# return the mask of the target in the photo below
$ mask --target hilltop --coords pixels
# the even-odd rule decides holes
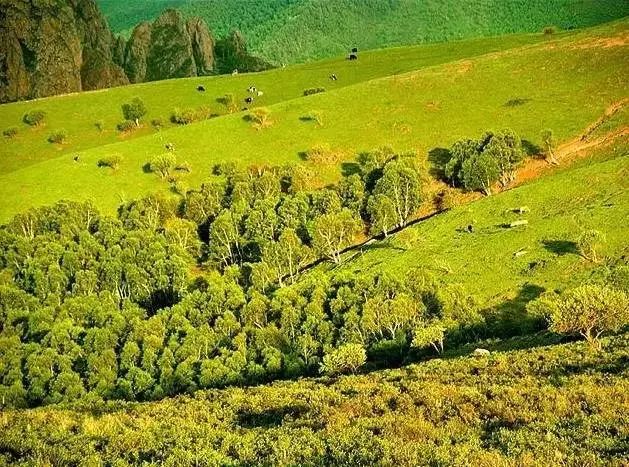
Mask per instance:
[[[252,2],[240,0],[180,0],[142,1],[98,0],[113,29],[118,32],[131,29],[137,22],[154,18],[166,7],[178,8],[186,15],[195,15],[204,18],[215,35],[223,36],[233,29],[239,29],[247,39],[251,51],[277,64],[299,62],[345,54],[351,48],[368,49],[431,42],[437,42],[484,36],[494,36],[518,32],[538,32],[549,25],[564,29],[581,28],[624,17],[629,14],[629,5],[621,0],[603,0],[595,2],[578,2],[571,0],[537,0],[524,2],[495,0],[487,1],[476,0],[428,2],[416,1],[404,2],[396,1],[386,2],[374,0],[273,0],[261,2]]]

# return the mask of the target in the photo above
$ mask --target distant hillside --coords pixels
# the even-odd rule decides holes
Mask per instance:
[[[153,18],[165,7],[178,7],[187,15],[197,15],[204,18],[216,36],[222,36],[232,29],[240,29],[247,39],[252,52],[277,63],[297,62],[326,57],[342,53],[353,45],[363,49],[520,32],[539,32],[544,26],[555,25],[563,29],[593,25],[629,15],[629,2],[617,0],[444,0],[439,2],[416,0],[270,0],[262,2],[239,0],[140,0],[132,2],[117,0],[98,0],[114,31],[124,31],[133,27],[138,21]]]

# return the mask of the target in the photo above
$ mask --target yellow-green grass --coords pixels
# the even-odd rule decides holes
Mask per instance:
[[[64,154],[76,152],[88,148],[144,136],[156,132],[149,123],[154,119],[161,118],[167,127],[174,126],[168,121],[174,108],[196,108],[208,105],[212,113],[225,114],[227,109],[215,100],[229,92],[238,98],[238,110],[247,105],[244,101],[249,86],[254,85],[265,94],[260,97],[254,96],[256,105],[270,105],[290,99],[301,97],[306,88],[323,87],[329,91],[372,79],[406,72],[424,67],[535,43],[553,41],[540,34],[522,34],[495,38],[489,38],[413,47],[405,47],[372,51],[361,53],[359,62],[350,62],[341,57],[337,59],[257,73],[228,76],[202,77],[162,81],[15,103],[0,106],[0,131],[16,125],[20,131],[16,138],[1,141],[0,171],[4,173]],[[142,129],[122,136],[115,126],[123,120],[121,105],[137,96],[144,100],[148,110]],[[23,114],[39,108],[47,113],[45,125],[39,128],[30,128],[22,122]],[[68,134],[67,142],[62,146],[50,144],[47,139],[51,131],[64,128]],[[101,120],[105,131],[99,131],[95,125]],[[204,85],[206,92],[197,92],[197,85]],[[333,73],[337,75],[338,81],[330,81],[329,76]],[[556,37],[572,36],[576,33],[565,33]]]
[[[346,261],[336,272],[362,272],[377,271],[403,275],[413,268],[425,268],[447,282],[461,284],[486,305],[500,305],[511,312],[516,304],[528,301],[543,290],[562,289],[580,284],[597,268],[607,261],[613,262],[629,252],[627,221],[629,217],[629,137],[611,147],[603,148],[572,166],[559,169],[525,185],[458,207],[412,226],[385,240],[346,254]],[[601,251],[604,258],[599,265],[580,257],[576,243],[580,234],[589,228],[598,230],[606,236]],[[518,220],[527,220],[529,225],[512,228],[506,225]],[[525,206],[531,211],[519,214],[513,211]],[[473,225],[473,234],[466,231],[469,224]],[[328,264],[319,268],[330,269]]]
[[[414,149],[424,158],[432,148],[446,147],[460,137],[476,137],[485,129],[511,127],[526,139],[538,144],[540,130],[551,126],[560,141],[575,136],[601,115],[609,104],[627,96],[627,69],[628,47],[616,40],[608,47],[606,39],[626,38],[629,22],[624,21],[547,43],[529,46],[364,82],[321,94],[290,100],[269,106],[273,125],[260,131],[255,130],[240,113],[80,152],[80,161],[75,163],[70,154],[0,175],[0,221],[6,221],[10,216],[31,206],[51,203],[61,198],[92,199],[106,212],[113,212],[121,200],[130,199],[158,190],[168,191],[168,184],[141,169],[152,157],[163,152],[165,143],[174,143],[178,160],[188,162],[193,169],[186,182],[190,187],[207,178],[214,163],[232,161],[245,165],[255,163],[279,164],[301,162],[299,153],[320,142],[342,149],[351,158],[354,153],[388,143],[399,150]],[[98,159],[118,153],[125,159],[118,171],[96,167]],[[323,115],[323,127],[299,119],[316,109]],[[338,166],[315,168],[324,181],[338,176]],[[523,105],[507,106],[512,99],[524,99]],[[252,80],[239,77],[243,86]],[[146,84],[147,89],[165,84]]]

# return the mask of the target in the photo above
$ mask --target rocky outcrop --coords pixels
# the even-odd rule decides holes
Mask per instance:
[[[214,70],[214,51],[215,43],[211,34],[205,21],[199,18],[192,18],[187,23],[187,31],[190,36],[194,61],[196,66],[198,75],[204,75],[211,74]]]
[[[52,0],[46,1],[12,0],[1,4],[0,13],[0,102],[4,102],[120,85],[128,82],[123,70],[113,62],[111,53],[113,37],[104,19],[93,0]]]
[[[166,11],[151,24],[147,23],[142,23],[135,28],[127,45],[125,57],[125,70],[131,82],[139,82],[210,74],[213,70],[214,60],[214,41],[205,22],[197,17],[186,22],[180,12],[171,9]]]

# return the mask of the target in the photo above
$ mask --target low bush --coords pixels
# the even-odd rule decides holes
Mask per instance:
[[[248,119],[252,122],[254,127],[258,130],[271,126],[273,122],[270,119],[270,115],[271,113],[269,109],[265,107],[259,107],[252,110],[248,115]]]
[[[170,174],[171,170],[175,169],[176,163],[176,157],[173,153],[169,152],[157,156],[149,162],[149,167],[152,172],[159,174],[161,178],[167,178]]]
[[[67,134],[65,130],[59,130],[49,135],[48,140],[48,142],[55,144],[60,144],[64,143],[67,138]]]
[[[137,127],[135,123],[133,121],[129,120],[125,120],[117,125],[118,132],[119,131],[125,133],[133,131]]]
[[[99,132],[103,132],[104,130],[104,121],[102,120],[96,121],[94,125]]]
[[[11,138],[15,137],[18,133],[18,128],[16,127],[9,127],[3,131],[3,136],[7,138]]]
[[[326,91],[326,89],[322,87],[316,87],[314,88],[309,88],[304,90],[303,93],[304,96],[314,95],[315,94],[322,93]]]
[[[175,108],[171,115],[171,122],[177,124],[181,125],[185,125],[210,118],[211,114],[209,107],[203,106],[194,110],[193,108],[183,109]]]
[[[545,28],[544,26],[543,33],[545,35],[552,35],[558,32],[558,28],[555,26],[546,26]]]
[[[343,157],[342,151],[331,148],[328,144],[318,144],[309,149],[305,153],[305,159],[312,162],[316,164],[335,164],[339,162]]]
[[[97,163],[98,167],[109,167],[115,170],[117,170],[122,162],[123,160],[122,156],[117,154],[100,159]]]
[[[163,120],[158,118],[159,119],[155,119],[151,120],[151,125],[154,129],[159,130],[161,130],[163,127]]]
[[[42,124],[44,120],[46,115],[44,111],[39,110],[35,110],[27,113],[23,116],[23,122],[31,126],[38,126]]]

